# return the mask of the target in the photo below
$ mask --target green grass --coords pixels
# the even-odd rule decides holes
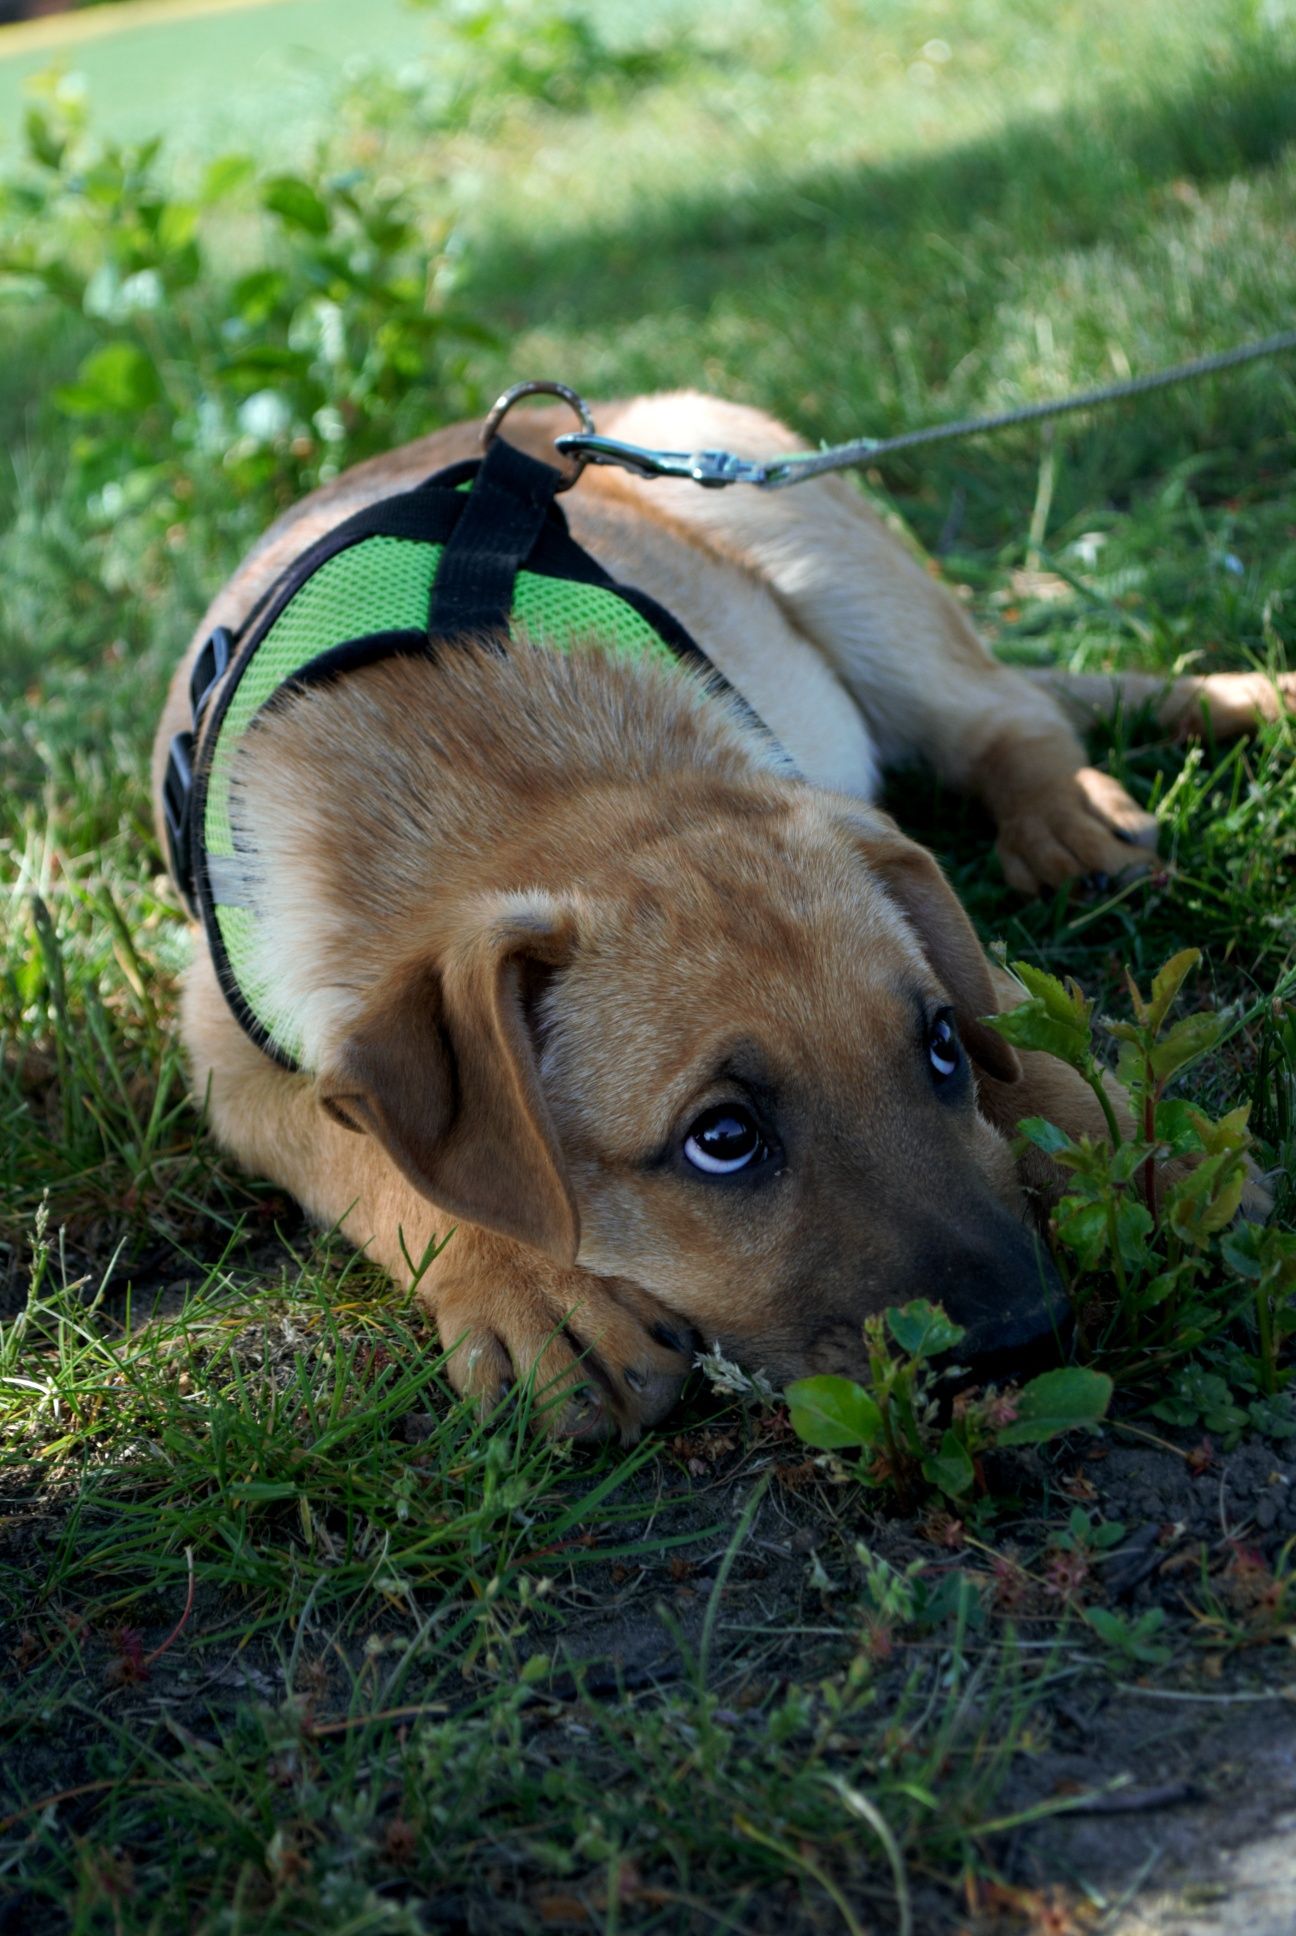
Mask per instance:
[[[56,196],[16,163],[0,208],[0,259],[48,243],[72,293],[6,278],[1,362],[0,801],[0,1629],[0,1869],[24,1930],[126,1931],[592,1927],[606,1931],[896,1927],[906,1889],[920,1930],[951,1927],[959,1881],[1013,1866],[1008,1822],[1058,1805],[1029,1759],[1058,1733],[1056,1690],[1124,1667],[1048,1586],[1077,1496],[1062,1463],[1006,1471],[981,1551],[942,1546],[942,1528],[870,1526],[859,1493],[808,1466],[777,1411],[693,1405],[643,1449],[575,1455],[527,1436],[527,1409],[486,1425],[451,1403],[433,1340],[405,1301],[265,1186],[230,1173],[205,1138],[174,1048],[175,981],[188,946],[152,835],[147,753],[168,672],[202,606],[282,500],[334,464],[481,406],[509,380],[553,373],[593,395],[696,383],[765,405],[828,441],[1057,394],[1282,327],[1296,299],[1296,16],[1284,5],[936,4],[672,6],[645,32],[620,0],[577,42],[552,8],[483,9],[470,32],[440,9],[375,16],[425,67],[341,96],[287,71],[278,7],[210,22],[252,85],[213,89],[218,52],[179,26],[133,40],[95,42],[113,133],[173,132],[156,191],[187,206],[214,151],[245,141],[264,176],[329,128],[327,152],[301,165],[333,211],[324,240],[276,226],[251,182],[199,216],[196,282],[166,256],[167,302],[141,321],[85,313],[84,283],[129,228],[68,169]],[[1290,663],[1296,554],[1296,365],[1288,360],[1093,417],[900,459],[861,483],[927,545],[1004,657],[1083,668]],[[1294,727],[1186,756],[1128,718],[1097,738],[1094,753],[1161,816],[1164,872],[1107,896],[1018,903],[986,863],[988,826],[917,773],[898,777],[891,804],[947,864],[982,933],[1116,1006],[1125,964],[1143,981],[1178,946],[1205,951],[1194,994],[1247,1017],[1192,1083],[1213,1110],[1246,1099],[1291,1222],[1296,1019],[1278,989],[1296,954]],[[1228,1549],[1206,1545],[1205,1619],[1167,1597],[1173,1675],[1211,1648],[1236,1673],[1291,1626],[1290,1555],[1266,1548],[1273,1602],[1246,1601]],[[321,289],[356,325],[349,367],[240,375],[223,321],[241,313],[237,278],[266,262],[287,279],[262,339],[299,342]],[[98,347],[156,343],[166,383],[138,406],[70,418],[53,398]],[[377,297],[340,273],[350,168],[375,196],[399,187],[411,237],[390,243]],[[292,423],[262,447],[203,448],[202,422],[278,382]],[[425,255],[438,325],[429,337],[383,335]],[[328,381],[351,386],[340,445],[315,436],[312,414]],[[342,16],[318,3],[321,47]],[[895,1572],[855,1556],[863,1534]]]

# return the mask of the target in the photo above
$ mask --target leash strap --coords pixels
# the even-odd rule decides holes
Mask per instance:
[[[711,490],[743,483],[767,490],[783,489],[819,475],[859,467],[898,452],[976,436],[1109,405],[1296,350],[1296,330],[1288,330],[1257,341],[1059,399],[1024,405],[990,415],[922,427],[882,439],[862,438],[813,452],[755,460],[722,450],[668,451],[637,446],[584,428],[590,410],[578,396],[574,399],[584,427],[555,437],[555,448],[580,472],[587,464],[615,466],[645,479],[684,478]],[[498,422],[517,395],[540,388],[571,395],[561,385],[519,385],[498,400],[490,417]]]

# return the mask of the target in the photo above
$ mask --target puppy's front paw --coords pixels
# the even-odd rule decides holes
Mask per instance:
[[[1113,778],[1093,768],[1084,767],[1014,800],[999,822],[998,850],[1008,885],[1031,895],[1078,877],[1090,877],[1102,884],[1148,870],[1156,860],[1157,824]]]
[[[616,1435],[629,1444],[674,1405],[693,1358],[694,1341],[689,1326],[669,1315],[654,1299],[631,1283],[550,1267],[530,1253],[502,1244],[489,1243],[425,1294],[449,1357],[447,1371],[457,1391],[489,1405],[499,1402],[517,1382],[533,1374],[537,1410],[548,1431],[584,1439]]]

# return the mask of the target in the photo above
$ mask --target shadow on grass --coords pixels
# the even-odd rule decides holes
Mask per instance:
[[[925,325],[944,364],[975,338],[999,296],[994,244],[1016,258],[1122,240],[1147,228],[1149,200],[1157,190],[1180,183],[1208,185],[1272,165],[1296,136],[1296,52],[1272,39],[1237,49],[1226,69],[1209,65],[1161,95],[1148,91],[1113,98],[1094,113],[1071,105],[1055,115],[1023,116],[1001,132],[936,153],[807,173],[792,179],[754,175],[750,191],[737,195],[699,191],[664,201],[645,192],[632,218],[539,242],[504,219],[475,249],[466,280],[467,297],[520,327],[567,309],[591,324],[682,308],[700,313],[716,296],[747,284],[756,289],[772,263],[811,315],[852,261],[824,255],[827,242],[888,261],[892,274],[870,288],[874,311],[922,320],[924,298],[957,284],[959,306],[926,314]],[[950,238],[962,238],[981,258],[952,256]]]
[[[467,257],[461,300],[518,345],[500,377],[558,375],[593,395],[693,384],[755,401],[790,419],[809,440],[893,432],[1125,373],[1147,370],[1277,329],[1290,319],[1293,275],[1283,255],[1284,213],[1267,178],[1296,141],[1296,49],[1261,31],[1184,76],[1149,77],[1091,108],[1069,104],[1050,114],[1023,111],[1005,128],[942,150],[795,172],[754,161],[746,186],[662,191],[646,180],[630,204],[601,219],[593,191],[587,223],[570,211],[530,227],[504,207]],[[1181,465],[1199,503],[1233,499],[1241,484],[1271,499],[1291,472],[1296,363],[1288,358],[1063,423],[1050,530],[1104,507],[1124,511]],[[885,483],[928,548],[994,551],[1022,544],[1039,478],[1040,430],[1034,427],[885,460]],[[1223,210],[1218,188],[1236,180],[1240,199]]]

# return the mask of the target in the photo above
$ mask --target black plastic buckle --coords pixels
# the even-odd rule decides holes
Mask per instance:
[[[229,667],[234,643],[232,635],[226,627],[216,627],[201,647],[192,669],[189,688],[193,726],[196,731],[201,721],[201,716],[214,688]]]
[[[196,912],[192,867],[191,808],[193,785],[192,758],[194,746],[194,734],[185,731],[175,734],[170,743],[162,787],[162,806],[167,842],[170,871],[191,915]]]

